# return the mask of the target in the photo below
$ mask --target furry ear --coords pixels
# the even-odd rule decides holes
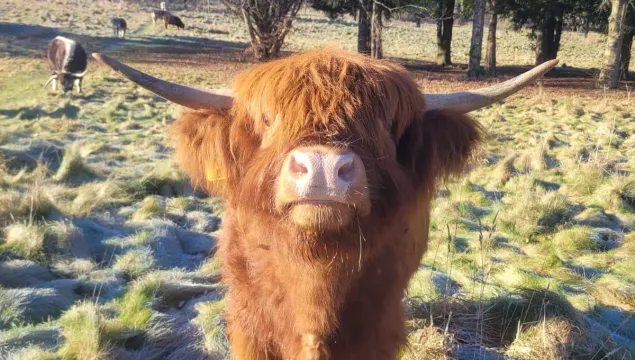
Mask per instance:
[[[398,161],[411,175],[416,180],[417,186],[433,186],[435,181],[445,179],[453,175],[460,174],[483,137],[483,130],[478,122],[464,114],[449,110],[434,110],[425,112],[423,119],[414,119],[398,141],[397,150]]]
[[[170,134],[175,147],[176,159],[178,164],[190,177],[193,185],[204,189],[209,193],[224,198],[228,193],[228,187],[231,182],[234,160],[230,147],[230,131],[232,120],[227,111],[210,109],[187,112],[171,125]]]

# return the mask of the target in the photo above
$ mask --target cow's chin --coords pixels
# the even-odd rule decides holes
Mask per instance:
[[[293,224],[304,229],[320,231],[333,231],[348,227],[355,215],[355,207],[344,203],[332,201],[299,201],[290,205],[289,212],[289,218]]]

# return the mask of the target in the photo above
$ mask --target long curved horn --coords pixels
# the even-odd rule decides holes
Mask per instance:
[[[57,75],[54,75],[50,77],[44,85],[43,88],[46,88],[51,81],[55,79],[56,79]]]
[[[87,69],[82,72],[80,73],[69,73],[74,77],[79,78],[84,76],[87,72]]]
[[[151,76],[132,68],[109,57],[98,53],[93,53],[92,56],[99,62],[111,68],[133,82],[161,97],[167,100],[191,109],[230,108],[233,100],[232,91],[228,89],[214,90],[198,89],[165,81]]]
[[[514,78],[498,84],[485,88],[456,93],[446,94],[424,94],[427,105],[426,109],[430,110],[451,109],[463,113],[467,113],[485,107],[505,98],[520,90],[534,81],[549,71],[557,65],[559,61],[557,58],[546,62]]]

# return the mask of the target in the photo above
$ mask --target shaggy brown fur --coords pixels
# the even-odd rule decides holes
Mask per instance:
[[[254,67],[238,78],[234,86],[237,95],[230,111],[209,110],[186,113],[172,127],[178,161],[195,184],[228,201],[218,250],[223,262],[223,280],[227,287],[227,325],[234,359],[394,359],[405,340],[404,316],[401,302],[410,277],[416,271],[427,244],[430,203],[436,181],[460,172],[481,138],[481,128],[469,117],[449,111],[425,112],[424,98],[403,68],[397,65],[335,50],[326,49],[293,56]],[[276,184],[282,162],[292,148],[320,145],[356,152],[363,161],[368,181],[367,196],[371,203],[370,215],[358,215],[348,226],[337,230],[298,227],[288,220],[288,214],[275,209]]]

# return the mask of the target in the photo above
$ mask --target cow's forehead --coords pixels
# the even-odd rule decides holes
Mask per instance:
[[[234,85],[237,105],[242,106],[258,124],[278,117],[285,123],[291,123],[295,126],[322,126],[326,128],[351,130],[351,122],[369,125],[381,123],[391,124],[397,118],[412,118],[423,105],[423,99],[416,86],[401,66],[392,63],[371,59],[365,56],[332,49],[323,49],[297,55],[255,66],[238,77]]]

